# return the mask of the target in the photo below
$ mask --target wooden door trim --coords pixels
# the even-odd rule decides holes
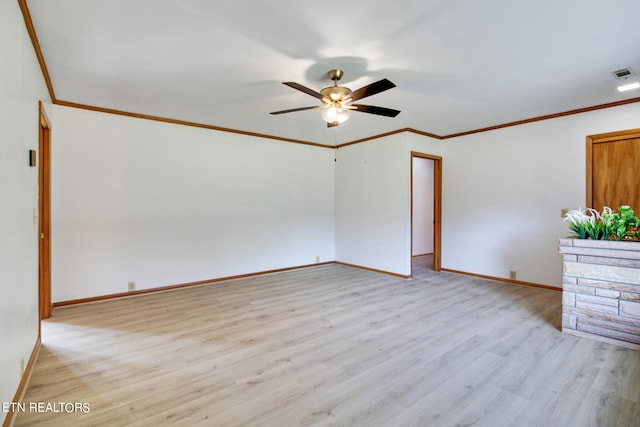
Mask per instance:
[[[51,226],[50,207],[51,203],[50,176],[50,136],[51,124],[44,108],[43,104],[40,100],[39,107],[39,154],[38,171],[39,199],[38,203],[39,219],[38,239],[39,243],[39,275],[38,273],[39,316],[40,320],[49,318],[52,312],[51,291],[51,242],[50,237]]]
[[[436,271],[441,271],[441,246],[442,234],[441,230],[442,208],[442,157],[411,151],[410,162],[410,218],[411,223],[410,244],[410,251],[413,246],[413,158],[421,158],[435,161],[434,162],[434,237],[433,260],[433,269]],[[411,268],[411,276],[412,274],[412,266]]]
[[[586,137],[586,207],[593,207],[593,188],[594,184],[593,179],[593,147],[595,144],[609,142],[619,140],[635,138],[640,138],[640,128],[604,133],[600,134],[590,135]]]

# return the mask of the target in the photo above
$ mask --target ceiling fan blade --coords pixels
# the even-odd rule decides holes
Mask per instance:
[[[390,117],[396,117],[401,111],[393,109],[382,107],[366,105],[358,104],[351,104],[350,107],[356,107],[353,110],[361,112],[373,114]]]
[[[306,110],[322,108],[322,106],[315,106],[311,107],[303,107],[291,109],[284,110],[272,112],[269,114],[276,115],[281,114],[294,112]]]
[[[283,84],[295,89],[301,91],[314,97],[324,101],[326,97],[320,93],[312,89],[306,87],[300,84],[293,82],[283,82]]]
[[[353,101],[377,94],[392,88],[396,87],[396,85],[387,79],[383,79],[376,82],[370,84],[354,91],[347,97]]]

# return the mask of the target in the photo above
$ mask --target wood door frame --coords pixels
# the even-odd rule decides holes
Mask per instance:
[[[40,320],[49,318],[52,312],[51,291],[51,246],[50,233],[51,227],[50,208],[51,200],[50,175],[51,171],[50,154],[51,146],[50,139],[51,125],[43,105],[42,101],[39,102],[39,140],[38,144],[39,148],[38,165],[39,176],[38,180],[39,186],[39,200],[38,205],[39,229],[38,233],[39,249],[39,275],[38,273],[39,316]]]
[[[636,138],[640,138],[640,129],[631,129],[626,130],[586,136],[586,207],[593,207],[593,185],[593,147],[595,144],[609,142],[626,139]]]
[[[410,179],[411,183],[410,192],[411,229],[410,236],[410,253],[412,253],[413,243],[413,191],[413,162],[414,158],[420,158],[434,161],[434,236],[433,259],[433,271],[441,271],[441,230],[442,208],[442,157],[413,151],[411,151],[410,162]],[[411,266],[411,277],[413,268]]]

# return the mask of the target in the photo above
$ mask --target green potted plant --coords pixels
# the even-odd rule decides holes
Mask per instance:
[[[605,206],[602,212],[589,208],[574,210],[567,213],[563,222],[568,222],[568,227],[579,239],[606,240],[612,239],[617,240],[640,241],[640,217],[638,217],[630,206],[624,205],[619,207],[617,211]]]

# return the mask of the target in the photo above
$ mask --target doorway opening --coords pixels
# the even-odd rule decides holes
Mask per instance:
[[[50,182],[50,135],[51,125],[43,106],[42,102],[39,103],[39,154],[38,159],[39,181],[39,208],[38,206],[39,218],[39,316],[40,320],[49,318],[52,312],[51,293],[51,255],[50,232],[51,227],[50,220],[50,201],[51,197]]]
[[[414,265],[440,272],[441,266],[441,203],[442,157],[415,152],[411,152],[411,240],[412,276]]]

